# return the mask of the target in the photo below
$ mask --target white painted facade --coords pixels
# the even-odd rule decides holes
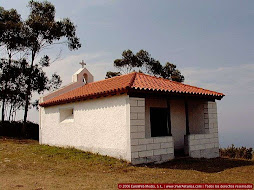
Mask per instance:
[[[40,108],[40,115],[41,119],[40,126],[40,143],[49,145],[74,147],[83,150],[119,158],[137,164],[153,162],[163,162],[174,158],[174,152],[175,150],[184,148],[186,153],[193,157],[201,157],[210,158],[217,157],[219,148],[216,103],[204,101],[189,101],[189,117],[190,135],[186,135],[186,117],[185,113],[184,100],[170,100],[170,105],[171,127],[172,136],[160,137],[151,137],[150,120],[150,108],[153,107],[167,108],[167,103],[166,99],[150,98],[140,98],[130,97],[126,94],[118,95],[62,105]]]
[[[42,108],[40,108],[41,117],[40,126],[40,143],[44,144],[67,147],[68,146],[91,152],[123,159],[129,161],[131,157],[130,152],[130,117],[129,96],[125,94],[110,97],[67,104]],[[66,114],[63,110],[69,110],[73,108],[73,121],[69,122],[65,122],[61,117],[66,117],[66,115],[62,116],[61,113]]]
[[[175,150],[184,148],[184,136],[186,133],[186,124],[185,107],[184,100],[170,100],[170,106],[171,124],[171,131],[172,135],[174,138],[174,142],[175,146],[174,148]]]

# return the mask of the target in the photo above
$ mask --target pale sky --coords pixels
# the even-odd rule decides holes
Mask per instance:
[[[219,122],[220,144],[223,147],[233,144],[240,146],[254,146],[254,45],[254,1],[216,0],[191,0],[187,1],[179,0],[152,1],[148,0],[107,0],[77,0],[73,1],[65,0],[49,0],[56,6],[56,19],[68,17],[77,25],[77,32],[83,46],[77,51],[70,51],[64,46],[55,46],[46,52],[53,60],[61,52],[61,57],[46,70],[49,74],[56,72],[63,78],[63,84],[70,83],[72,74],[80,68],[79,62],[83,59],[87,62],[87,67],[95,77],[96,81],[104,78],[106,71],[113,70],[113,61],[121,56],[123,50],[130,49],[135,52],[141,49],[147,50],[155,58],[164,63],[168,61],[177,65],[185,77],[185,83],[221,92],[226,95],[221,101],[217,101]],[[29,11],[27,7],[28,0],[0,0],[0,5],[7,9],[16,8],[25,20]],[[31,110],[29,114],[29,119],[38,123],[38,112]]]

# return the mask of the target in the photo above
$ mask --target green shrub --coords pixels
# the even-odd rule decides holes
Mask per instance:
[[[7,121],[2,122],[4,123],[0,122],[0,136],[3,136],[17,138],[22,138],[22,130],[23,122],[21,121],[13,121],[11,122]],[[27,139],[31,139],[38,140],[39,138],[39,125],[35,123],[31,122],[28,121],[26,127],[26,132],[25,130],[26,137]]]
[[[253,156],[254,152],[253,154],[253,148],[248,148],[241,146],[243,147],[235,147],[232,143],[232,145],[226,148],[221,148],[220,151],[220,155],[221,157],[238,158],[247,159],[251,160]]]

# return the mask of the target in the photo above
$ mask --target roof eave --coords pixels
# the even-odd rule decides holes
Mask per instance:
[[[119,94],[123,94],[128,92],[127,88],[123,89],[119,89],[114,91],[101,93],[94,94],[87,96],[83,96],[72,98],[62,100],[47,102],[43,102],[39,104],[39,106],[44,107],[48,107],[52,106],[65,104],[72,103],[76,102],[83,101],[90,99],[95,99],[103,97],[112,96]]]
[[[140,94],[144,94],[149,95],[153,94],[171,96],[176,96],[185,98],[188,97],[194,97],[208,99],[220,100],[225,96],[224,94],[218,95],[199,94],[183,93],[184,92],[178,93],[180,92],[161,91],[157,91],[146,89],[139,89],[131,88],[128,92],[129,95]]]

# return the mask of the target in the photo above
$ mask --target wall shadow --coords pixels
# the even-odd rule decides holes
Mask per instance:
[[[205,158],[200,159],[188,158],[179,158],[160,164],[147,164],[146,166],[150,168],[158,168],[171,169],[192,170],[209,173],[215,173],[223,171],[227,169],[238,167],[254,165],[254,161],[243,160],[237,159],[223,158],[203,159]]]

